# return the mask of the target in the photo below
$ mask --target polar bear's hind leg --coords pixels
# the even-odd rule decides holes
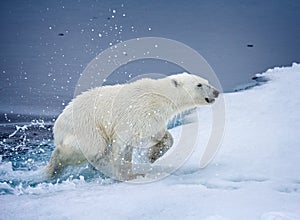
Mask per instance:
[[[66,166],[80,164],[87,161],[83,154],[73,151],[71,147],[58,145],[54,150],[51,156],[49,164],[46,167],[46,175],[49,179],[57,177],[63,170]]]
[[[46,168],[46,177],[50,179],[55,177],[63,170],[64,166],[63,160],[60,157],[60,150],[57,148],[56,147],[51,156],[50,161]]]

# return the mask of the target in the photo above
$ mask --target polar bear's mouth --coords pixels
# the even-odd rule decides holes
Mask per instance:
[[[205,98],[205,101],[208,103],[212,103],[216,100],[213,98]]]

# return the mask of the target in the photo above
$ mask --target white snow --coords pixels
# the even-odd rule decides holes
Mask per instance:
[[[300,123],[300,93],[298,89],[300,85],[300,64],[293,64],[292,67],[275,68],[260,75],[269,79],[266,83],[248,90],[224,94],[226,106],[226,128],[221,148],[216,157],[210,165],[204,169],[199,168],[200,147],[208,140],[204,139],[199,139],[199,146],[183,167],[163,180],[146,184],[113,183],[99,180],[88,182],[83,179],[70,179],[58,184],[42,183],[35,187],[24,187],[20,186],[13,188],[5,183],[1,183],[0,188],[10,193],[0,196],[0,219],[194,219],[217,220],[241,219],[280,220],[300,220],[300,141],[299,137]],[[209,132],[205,127],[210,127],[211,115],[207,108],[201,108],[197,111],[203,119],[203,124],[199,133],[205,137]],[[8,164],[2,165],[0,169],[11,169]]]

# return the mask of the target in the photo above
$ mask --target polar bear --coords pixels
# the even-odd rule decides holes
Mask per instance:
[[[171,135],[167,130],[168,121],[178,114],[184,111],[201,105],[205,105],[213,103],[220,93],[209,84],[207,80],[195,75],[187,73],[181,73],[158,79],[145,78],[129,83],[110,86],[97,87],[82,93],[76,97],[70,102],[59,116],[56,121],[53,128],[55,148],[51,156],[50,162],[47,166],[47,175],[50,179],[56,177],[66,166],[80,164],[86,162],[90,163],[103,173],[118,180],[131,180],[142,174],[134,174],[132,168],[132,156],[133,148],[139,146],[149,148],[148,155],[149,161],[152,163],[162,156],[173,144],[173,139]]]

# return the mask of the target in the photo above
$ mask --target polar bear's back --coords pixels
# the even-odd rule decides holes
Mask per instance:
[[[84,92],[76,97],[69,103],[61,114],[60,114],[55,123],[53,129],[55,145],[66,144],[70,144],[70,142],[75,142],[75,140],[69,140],[80,137],[87,140],[81,140],[89,143],[97,141],[90,138],[90,134],[95,134],[96,130],[96,122],[99,122],[99,118],[94,116],[100,111],[104,113],[99,117],[103,119],[105,118],[105,112],[107,113],[112,106],[112,101],[119,91],[121,87],[119,84],[115,86],[108,86],[95,88],[88,91]],[[77,144],[72,143],[73,146]]]
[[[72,145],[76,145],[74,138],[79,138],[79,142],[92,146],[104,141],[108,142],[118,137],[126,142],[132,140],[135,145],[135,136],[137,141],[140,139],[164,130],[168,121],[169,117],[166,113],[170,107],[165,96],[170,92],[167,85],[165,85],[166,80],[141,79],[132,83],[110,86],[98,87],[85,92],[73,99],[58,118],[54,126],[54,134],[55,144],[65,143],[67,139],[71,139]]]

